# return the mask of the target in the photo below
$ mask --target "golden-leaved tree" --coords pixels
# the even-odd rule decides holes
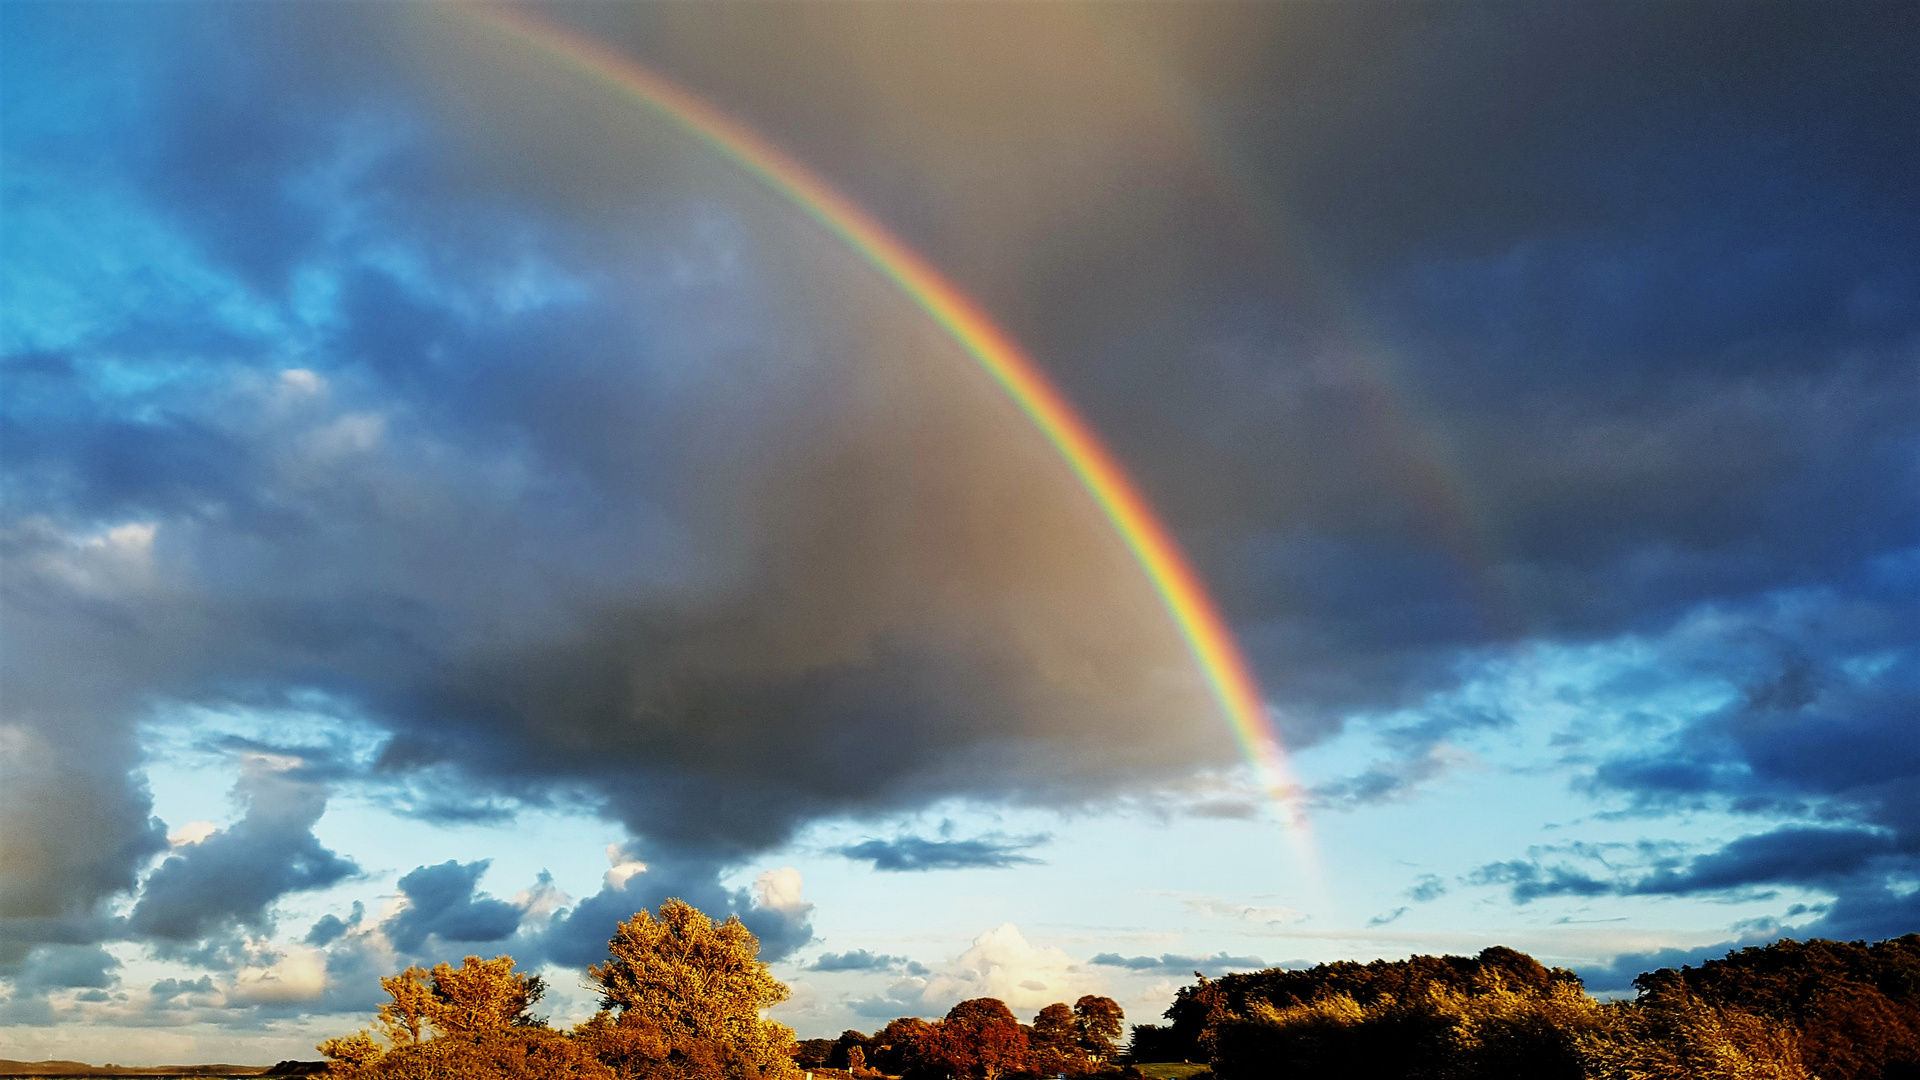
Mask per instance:
[[[619,926],[607,963],[589,969],[602,994],[603,1010],[571,1031],[555,1031],[529,1012],[545,988],[540,976],[516,972],[511,957],[468,957],[460,968],[442,963],[428,971],[415,966],[380,981],[391,998],[375,1019],[383,1040],[363,1031],[320,1044],[335,1080],[797,1080],[792,1029],[760,1018],[759,1011],[786,998],[788,991],[758,958],[758,940],[734,917],[719,925],[679,900],[668,900],[657,918],[643,911]]]
[[[589,968],[588,977],[600,988],[603,1008],[613,1011],[621,1028],[656,1031],[675,1046],[707,1044],[725,1048],[734,1070],[770,1078],[798,1074],[793,1062],[794,1032],[785,1025],[761,1018],[761,1011],[788,998],[789,991],[758,958],[759,940],[734,916],[718,924],[682,900],[663,901],[657,917],[643,910],[619,925],[609,944],[610,960]]]
[[[540,1025],[529,1012],[545,991],[544,982],[539,975],[517,972],[512,957],[501,955],[489,960],[469,955],[458,968],[442,962],[429,971],[415,965],[379,981],[392,1000],[381,1006],[374,1023],[388,1045],[384,1047],[366,1031],[320,1043],[318,1049],[335,1063],[335,1075],[407,1076],[442,1065],[451,1048],[435,1043],[449,1036],[477,1036]]]

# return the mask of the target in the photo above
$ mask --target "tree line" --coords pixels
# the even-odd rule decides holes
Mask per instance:
[[[1250,1080],[1278,1075],[1393,1080],[1493,1080],[1521,1076],[1549,1080],[1920,1080],[1920,934],[1881,942],[1783,941],[1679,970],[1662,969],[1638,976],[1634,1000],[1602,1003],[1587,995],[1574,972],[1548,968],[1512,949],[1491,948],[1474,957],[1419,956],[1403,961],[1325,964],[1303,971],[1272,970],[1205,979],[1180,990],[1162,1025],[1136,1025],[1131,1036],[1134,1059],[1208,1062],[1218,1080]]]
[[[991,997],[962,1001],[937,1021],[903,1016],[871,1036],[851,1030],[838,1039],[797,1042],[791,1029],[760,1014],[789,995],[758,958],[759,940],[735,917],[717,924],[689,904],[669,899],[656,916],[644,910],[618,926],[606,962],[588,967],[587,978],[600,995],[600,1011],[568,1031],[555,1028],[533,1013],[546,988],[539,976],[517,971],[512,957],[467,957],[461,966],[411,967],[379,981],[389,997],[369,1028],[319,1044],[332,1075],[347,1080],[549,1080],[799,1080],[803,1070],[844,1070],[849,1076],[941,1080],[1002,1080],[1030,1076],[1082,1076],[1115,1066],[1126,1017],[1113,999],[1091,995],[1042,1009],[1031,1025],[1020,1023],[1003,1001]]]
[[[856,1080],[1011,1080],[1034,1077],[1140,1074],[1138,1063],[1190,1060],[1212,1070],[1192,1080],[1260,1080],[1275,1076],[1377,1080],[1920,1080],[1920,934],[1879,942],[1783,941],[1702,964],[1642,974],[1633,1000],[1600,1002],[1586,994],[1578,975],[1499,946],[1472,957],[1434,956],[1197,978],[1177,994],[1163,1025],[1137,1024],[1123,1046],[1124,1013],[1113,999],[1092,995],[1049,1005],[1025,1025],[997,998],[963,1000],[938,1021],[903,1016],[875,1032],[798,1042],[791,1029],[761,1015],[789,993],[758,958],[758,940],[735,917],[718,924],[687,904],[672,900],[618,925],[606,962],[587,968],[601,1008],[584,1023],[561,1031],[533,1013],[546,987],[507,956],[405,970],[380,980],[389,997],[369,1029],[320,1044],[340,1080],[545,1080],[798,1080],[803,1071]]]
[[[1125,1019],[1123,1009],[1110,997],[1085,995],[1071,1006],[1059,1001],[1040,1010],[1031,1025],[1020,1023],[1001,999],[983,997],[960,1002],[938,1022],[909,1017],[898,1018],[871,1036],[850,1029],[834,1040],[806,1040],[797,1045],[795,1062],[801,1069],[832,1074],[844,1069],[853,1078],[901,1077],[905,1080],[943,1080],[947,1077],[986,1080],[1017,1076],[1085,1076],[1108,1068],[1119,1060]]]

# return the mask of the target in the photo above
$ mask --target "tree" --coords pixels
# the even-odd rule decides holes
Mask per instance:
[[[1034,1019],[1029,1039],[1031,1069],[1045,1077],[1065,1073],[1077,1074],[1086,1071],[1088,1060],[1081,1047],[1080,1028],[1072,1008],[1064,1003],[1053,1003],[1041,1009]]]
[[[661,905],[658,918],[643,910],[619,925],[609,944],[610,960],[589,968],[588,976],[600,989],[603,1007],[617,1012],[620,1025],[657,1028],[677,1049],[703,1043],[721,1047],[744,1068],[760,1076],[784,1077],[794,1074],[792,1029],[761,1018],[760,1011],[788,998],[789,991],[758,958],[759,940],[734,916],[719,925],[684,901],[669,899]]]
[[[871,1041],[874,1047],[873,1062],[876,1068],[889,1075],[914,1078],[921,1077],[934,1070],[932,1051],[937,1034],[936,1026],[918,1017],[903,1017],[892,1021],[873,1036]]]
[[[829,1068],[836,1044],[834,1040],[820,1038],[800,1041],[796,1047],[794,1058],[796,1066],[805,1070]]]
[[[387,1052],[369,1065],[356,1069],[330,1068],[327,1075],[342,1080],[625,1080],[578,1040],[548,1028],[525,1026],[490,1029],[482,1032],[442,1036]]]
[[[1679,986],[1669,986],[1612,1010],[1610,1028],[1580,1038],[1587,1076],[1600,1080],[1810,1080],[1814,1075],[1803,1065],[1797,1031],[1790,1025],[1730,1006],[1713,1004]]]
[[[1081,1047],[1094,1062],[1103,1063],[1112,1060],[1118,1053],[1117,1041],[1124,1032],[1124,1013],[1120,1005],[1110,997],[1086,995],[1079,998],[1073,1009]]]
[[[829,1062],[830,1067],[851,1069],[862,1066],[866,1063],[871,1042],[868,1036],[857,1030],[849,1029],[842,1032],[834,1044],[834,1051]],[[860,1051],[860,1062],[856,1066],[853,1057],[855,1050]]]
[[[1232,999],[1224,986],[1195,971],[1196,985],[1179,988],[1173,1002],[1163,1014],[1170,1022],[1162,1038],[1162,1053],[1170,1060],[1210,1060],[1214,1047],[1213,1033],[1233,1014]]]
[[[1920,1076],[1920,935],[1911,934],[1873,944],[1812,939],[1802,942],[1782,940],[1763,947],[1743,949],[1697,966],[1648,972],[1635,980],[1644,1001],[1683,991],[1700,996],[1709,1003],[1776,1020],[1796,1028],[1805,1067],[1823,1080],[1880,1080],[1884,1077]]]
[[[344,1071],[350,1072],[370,1066],[379,1060],[383,1053],[382,1049],[367,1031],[363,1029],[350,1035],[322,1041],[316,1048],[324,1057]]]
[[[380,978],[380,985],[392,999],[381,1006],[375,1018],[375,1023],[390,1045],[397,1047],[417,1044],[427,1037],[427,1028],[438,1007],[427,971],[417,966],[410,966],[397,974]]]
[[[1212,1031],[1214,1074],[1224,1080],[1259,1080],[1276,1075],[1408,1080],[1582,1080],[1587,1077],[1580,1040],[1605,1029],[1600,1006],[1574,985],[1558,982],[1512,987],[1495,977],[1470,992],[1435,983],[1404,999],[1381,993],[1363,1004],[1347,993],[1329,993],[1308,1002],[1281,1006],[1255,999],[1244,1014],[1228,1014]],[[1648,1080],[1636,1074],[1604,1073],[1608,1080]]]
[[[1171,1028],[1154,1024],[1136,1024],[1131,1027],[1128,1055],[1129,1060],[1135,1063],[1147,1063],[1168,1062],[1185,1060],[1184,1054],[1188,1049],[1175,1037]]]
[[[979,998],[959,1002],[937,1026],[927,1048],[930,1056],[961,1080],[996,1080],[1004,1074],[1022,1071],[1027,1067],[1028,1037],[1003,1001],[995,998]]]
[[[434,1008],[429,1017],[434,1025],[447,1034],[471,1033],[536,1024],[529,1011],[544,993],[544,982],[539,975],[515,973],[513,957],[503,954],[489,961],[469,954],[457,970],[446,963],[437,964],[432,971]]]

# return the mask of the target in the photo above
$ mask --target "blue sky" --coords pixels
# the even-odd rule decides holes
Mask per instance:
[[[428,6],[6,3],[0,40],[4,695],[0,749],[0,1058],[274,1061],[361,1024],[398,965],[506,951],[549,972],[557,1021],[592,1009],[575,976],[623,916],[672,895],[749,922],[795,996],[775,1014],[813,1037],[994,994],[1021,1011],[1099,991],[1150,1021],[1193,972],[1516,946],[1618,993],[1637,972],[1788,934],[1880,938],[1920,924],[1920,476],[1920,149],[1910,129],[1912,11],[1783,7],[1730,26],[1725,10],[1269,6],[699,8],[572,4],[546,15],[671,74],[816,168],[944,269],[1022,340],[1110,442],[1195,560],[1259,673],[1313,822],[1307,859],[1245,768],[1149,585],[1047,445],[909,302],[774,192],[621,98]]]

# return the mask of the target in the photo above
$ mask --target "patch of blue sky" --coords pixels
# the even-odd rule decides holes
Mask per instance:
[[[1881,554],[1868,562],[1864,572],[1869,582],[1883,588],[1920,589],[1920,547],[1908,547]]]
[[[137,196],[109,184],[77,183],[57,166],[15,159],[6,169],[8,211],[6,256],[0,260],[0,300],[11,313],[0,333],[0,347],[10,352],[124,348],[115,339],[131,327],[203,327],[211,322],[233,337],[265,342],[284,334],[287,328],[277,304],[252,292],[202,259],[191,238],[144,208]]]
[[[10,159],[37,145],[64,144],[84,148],[91,156],[102,157],[139,146],[139,135],[150,112],[147,100],[157,54],[152,37],[138,33],[102,33],[97,14],[88,4],[8,4],[5,11],[6,33],[0,35],[0,111],[6,116],[5,139]],[[110,144],[100,137],[107,131],[115,136]],[[161,13],[165,6],[155,5],[150,10]]]

